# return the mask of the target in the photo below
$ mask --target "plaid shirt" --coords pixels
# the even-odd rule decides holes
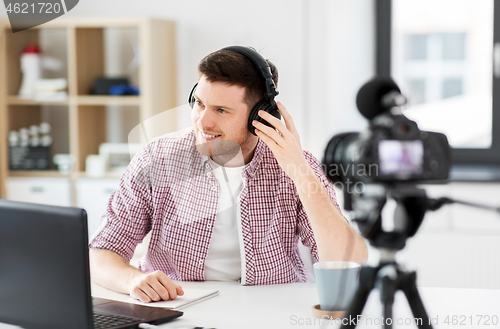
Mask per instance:
[[[148,251],[140,261],[140,269],[146,272],[161,270],[172,279],[185,281],[204,280],[204,262],[207,255],[218,207],[219,184],[212,173],[209,158],[196,150],[195,135],[192,129],[156,138],[141,149],[133,159],[122,177],[118,188],[111,197],[103,220],[105,224],[100,232],[90,244],[90,248],[99,248],[111,250],[130,260],[137,244],[141,242],[148,232],[152,231],[151,240]],[[259,139],[252,161],[243,169],[243,189],[240,195],[241,225],[244,253],[242,261],[242,283],[249,285],[303,282],[307,280],[308,273],[299,255],[298,240],[310,248],[314,258],[318,260],[317,248],[311,227],[293,182],[283,171],[269,148]],[[336,204],[334,187],[325,176],[318,161],[308,152],[303,153],[316,174],[325,186],[330,197]]]

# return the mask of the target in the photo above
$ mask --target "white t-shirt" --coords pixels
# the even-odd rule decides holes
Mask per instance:
[[[210,160],[213,168],[212,172],[218,181],[220,186],[218,210],[214,225],[208,253],[205,262],[205,280],[228,281],[235,281],[241,279],[241,260],[239,230],[239,222],[241,221],[239,201],[239,197],[243,184],[243,180],[241,174],[245,166],[237,167],[223,167]]]

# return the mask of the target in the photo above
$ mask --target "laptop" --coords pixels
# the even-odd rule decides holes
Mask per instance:
[[[140,323],[159,324],[181,316],[183,312],[144,306],[97,298],[93,299],[91,295],[87,222],[87,215],[85,210],[78,208],[53,206],[18,202],[0,199],[0,322],[21,326],[26,328],[55,329],[137,328]],[[113,318],[119,318],[111,324],[105,322]]]

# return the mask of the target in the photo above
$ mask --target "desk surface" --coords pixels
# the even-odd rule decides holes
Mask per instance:
[[[337,328],[339,324],[332,321],[317,319],[312,315],[311,306],[318,303],[315,283],[303,283],[257,286],[242,286],[235,282],[179,282],[185,288],[211,289],[220,290],[220,295],[183,309],[184,315],[170,323],[164,324],[159,328],[190,328],[199,327],[225,329],[223,328]],[[480,328],[485,329],[500,328],[500,290],[459,289],[447,288],[419,288],[420,293],[428,314],[433,320],[434,328]],[[371,294],[363,313],[364,318],[360,320],[357,328],[383,328],[380,324],[382,313],[377,290]],[[402,292],[397,292],[393,316],[394,328],[417,328],[411,322],[414,318]],[[101,289],[99,295],[103,296],[107,291]]]
[[[225,329],[268,328],[338,328],[338,324],[332,321],[317,319],[312,315],[311,306],[318,303],[315,283],[303,283],[261,286],[242,286],[236,283],[220,282],[180,282],[184,288],[215,289],[220,291],[220,295],[210,299],[183,309],[185,315],[169,323],[159,326],[159,328],[190,328],[199,327]],[[462,328],[466,329],[473,328],[489,329],[500,328],[500,290],[494,290],[439,288],[419,288],[427,312],[433,321],[433,327],[441,329]],[[377,291],[374,291],[370,296],[357,328],[383,328],[380,324],[382,312]],[[412,322],[413,317],[403,294],[398,292],[395,303],[393,321],[393,328],[417,328]],[[116,293],[97,286],[100,296]],[[0,329],[11,329],[16,327],[0,323]],[[398,325],[398,321],[403,325]]]

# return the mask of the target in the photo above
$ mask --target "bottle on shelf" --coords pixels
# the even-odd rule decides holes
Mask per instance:
[[[28,44],[25,48],[21,56],[21,69],[23,73],[23,77],[21,87],[19,91],[19,96],[23,98],[33,98],[35,90],[36,85],[38,81],[42,76],[41,59],[39,46],[35,44]]]

